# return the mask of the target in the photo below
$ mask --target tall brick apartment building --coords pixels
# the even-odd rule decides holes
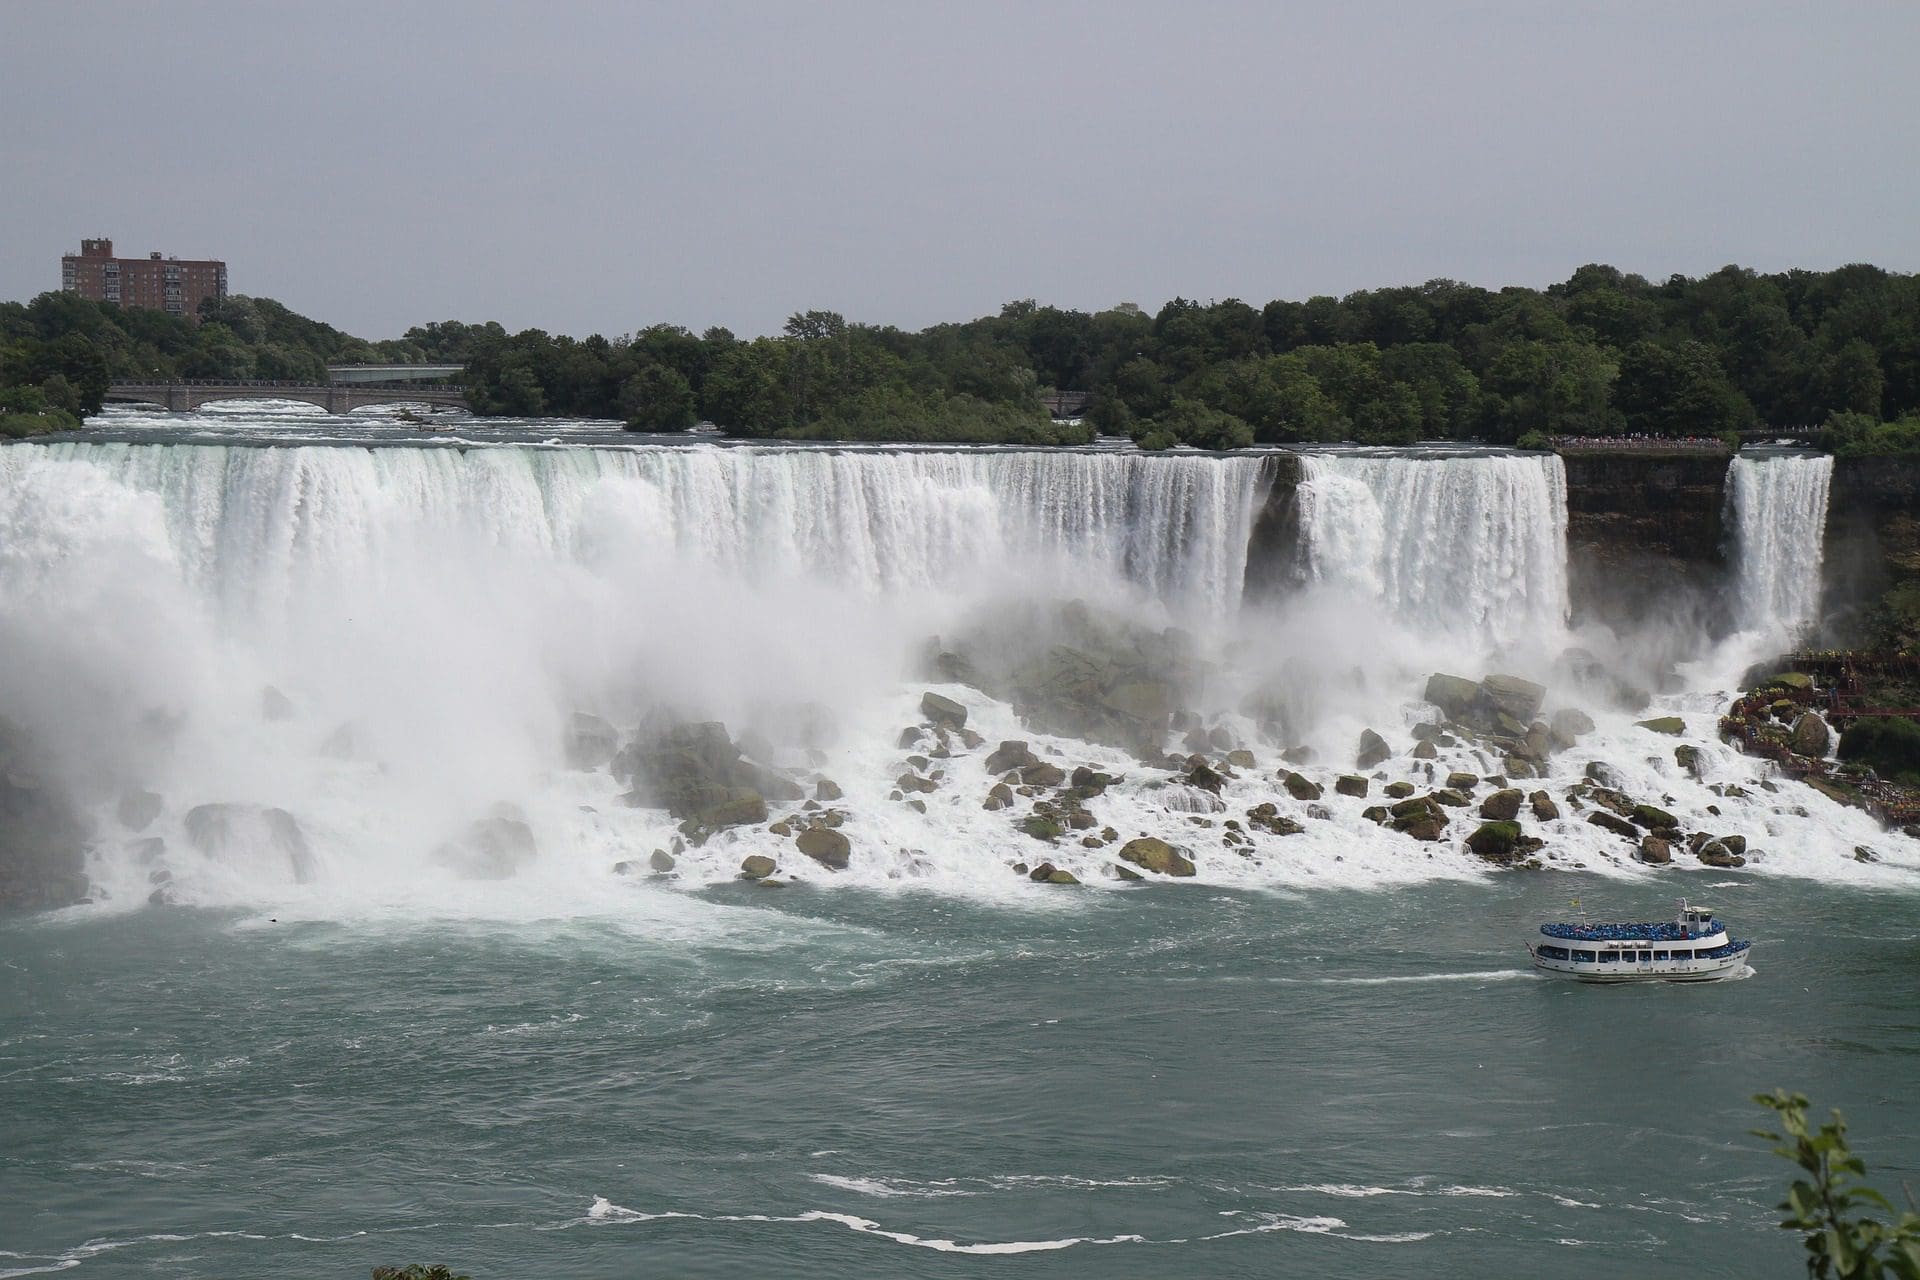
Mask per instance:
[[[224,298],[227,293],[227,270],[225,262],[213,260],[182,260],[153,252],[146,258],[116,258],[110,239],[83,239],[80,254],[62,256],[62,288],[94,301],[114,302],[124,307],[149,307],[197,321],[201,301],[207,298]]]

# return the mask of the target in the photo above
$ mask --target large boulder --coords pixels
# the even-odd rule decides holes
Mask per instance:
[[[1543,686],[1517,677],[1502,675],[1489,675],[1479,684],[1479,698],[1484,705],[1523,724],[1532,720],[1538,712],[1546,692]]]
[[[1021,769],[1019,775],[1022,785],[1037,787],[1056,788],[1066,784],[1068,775],[1060,766],[1046,761],[1038,761]]]
[[[763,880],[772,875],[776,869],[776,864],[773,859],[764,855],[751,855],[742,860],[739,878],[749,880]]]
[[[1466,846],[1471,852],[1488,861],[1503,865],[1517,861],[1524,856],[1522,831],[1518,823],[1511,821],[1489,821],[1481,824],[1466,840]]]
[[[799,851],[829,869],[842,870],[848,865],[850,854],[850,841],[837,830],[824,826],[811,826],[801,832],[796,841]]]
[[[159,815],[164,803],[161,796],[151,791],[137,790],[125,794],[121,797],[116,808],[116,816],[121,825],[134,832],[144,831]]]
[[[732,826],[761,824],[767,822],[769,813],[766,800],[759,792],[746,788],[739,788],[729,793],[726,798],[690,816],[686,821],[699,831],[708,832]]]
[[[1831,748],[1832,740],[1830,731],[1824,720],[1816,712],[1806,711],[1794,721],[1790,736],[1791,749],[1798,755],[1818,758],[1826,755]]]
[[[1692,777],[1698,781],[1703,777],[1703,762],[1698,748],[1691,743],[1684,743],[1675,747],[1674,752],[1676,763]]]
[[[1428,680],[1424,694],[1425,701],[1441,708],[1451,720],[1464,721],[1471,715],[1479,697],[1480,685],[1474,681],[1441,673],[1434,673]]]
[[[1616,767],[1604,761],[1593,761],[1586,766],[1584,776],[1602,787],[1618,790],[1624,789],[1628,784],[1626,776]]]
[[[1155,873],[1175,877],[1190,877],[1196,875],[1196,868],[1192,862],[1169,844],[1154,837],[1141,837],[1124,844],[1117,854],[1121,860]]]
[[[1494,791],[1482,803],[1480,812],[1483,818],[1495,822],[1510,822],[1518,816],[1524,797],[1520,790],[1513,788]]]
[[[537,844],[530,828],[518,811],[504,806],[488,817],[473,822],[458,840],[441,845],[433,854],[433,861],[454,871],[465,880],[503,880],[511,878],[537,858]]]
[[[624,799],[631,805],[663,808],[701,832],[746,823],[765,823],[767,802],[781,804],[799,802],[806,793],[799,785],[775,771],[748,761],[719,722],[682,722],[640,736],[613,759],[612,771],[632,784]]]
[[[1383,738],[1374,731],[1369,728],[1363,730],[1359,739],[1356,756],[1356,769],[1370,769],[1390,758],[1392,754],[1391,748]]]
[[[288,811],[245,803],[208,803],[189,809],[183,820],[189,842],[205,856],[222,860],[264,860],[269,864],[284,863],[296,883],[309,883],[317,876],[316,862],[297,820]]]
[[[1572,746],[1578,738],[1594,730],[1595,724],[1585,712],[1572,708],[1563,708],[1553,713],[1548,722],[1550,735],[1560,746]]]
[[[1663,838],[1649,834],[1641,838],[1638,856],[1640,861],[1653,865],[1666,865],[1672,862],[1670,843]]]
[[[1322,786],[1296,772],[1289,772],[1282,776],[1283,785],[1291,797],[1300,801],[1311,801],[1321,799],[1324,793]]]
[[[565,732],[563,746],[568,766],[578,770],[593,770],[611,762],[618,750],[618,733],[610,723],[600,717],[588,713],[576,711],[572,714]]]
[[[1303,833],[1305,828],[1297,821],[1279,814],[1276,806],[1270,802],[1264,802],[1246,811],[1248,823],[1276,835],[1294,835]]]
[[[1635,805],[1628,816],[1635,825],[1652,830],[1678,827],[1678,820],[1674,815],[1653,805],[1643,803]]]
[[[1223,788],[1226,780],[1216,771],[1203,761],[1198,761],[1192,765],[1186,775],[1186,781],[1189,785],[1209,792],[1217,796]]]
[[[1441,838],[1448,824],[1448,817],[1433,796],[1421,796],[1398,802],[1391,808],[1389,825],[1395,830],[1421,841],[1436,841]]]
[[[1369,783],[1367,778],[1355,775],[1343,775],[1336,780],[1335,789],[1340,795],[1365,799],[1369,791]]]
[[[1529,795],[1528,800],[1535,817],[1539,821],[1554,821],[1559,819],[1561,815],[1558,806],[1546,790],[1537,790]]]
[[[997,775],[1025,768],[1040,763],[1025,740],[1003,740],[993,752],[986,758],[985,767],[989,773]]]
[[[953,700],[928,690],[923,695],[920,708],[922,715],[933,724],[957,730],[965,727],[968,713],[966,708]]]
[[[1641,833],[1631,822],[1612,813],[1602,810],[1596,810],[1589,813],[1587,819],[1588,823],[1629,839],[1637,840]]]
[[[1636,722],[1636,725],[1654,732],[1674,736],[1681,736],[1686,732],[1685,720],[1678,716],[1664,716]]]
[[[1746,866],[1746,859],[1741,854],[1733,852],[1722,840],[1709,840],[1695,854],[1702,864],[1722,869],[1735,869]]]

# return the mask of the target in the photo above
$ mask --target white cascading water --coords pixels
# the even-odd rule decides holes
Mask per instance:
[[[1009,814],[985,810],[984,749],[933,762],[948,777],[914,809],[894,791],[925,682],[917,661],[925,638],[1034,600],[1081,599],[1154,628],[1171,622],[1193,630],[1226,677],[1208,713],[1261,756],[1223,799],[1235,810],[1268,801],[1304,831],[1225,851],[1156,773],[1118,749],[1039,733],[976,689],[948,684],[986,740],[1029,738],[1041,753],[1127,777],[1091,805],[1115,829],[1191,842],[1206,883],[1367,886],[1482,874],[1457,841],[1418,849],[1362,816],[1371,799],[1332,793],[1363,725],[1388,738],[1391,774],[1425,786],[1452,768],[1496,774],[1503,762],[1463,743],[1428,763],[1409,759],[1425,673],[1508,671],[1543,678],[1566,633],[1565,482],[1557,458],[1309,455],[1299,496],[1302,540],[1318,590],[1243,617],[1240,597],[1250,534],[1265,493],[1266,459],[1112,452],[651,447],[383,448],[64,443],[0,447],[0,712],[28,726],[92,806],[99,832],[91,874],[109,907],[139,907],[164,873],[178,902],[271,904],[273,911],[566,915],[661,902],[662,892],[612,871],[674,839],[665,811],[625,806],[608,771],[567,769],[559,746],[574,710],[594,711],[628,732],[656,707],[769,733],[767,763],[837,783],[855,857],[835,883],[909,883],[991,897],[1034,893],[1009,864],[1043,855],[1090,883],[1110,882],[1113,851],[1034,842]],[[1704,780],[1748,784],[1751,800],[1706,791],[1627,712],[1592,706],[1601,727],[1536,784],[1563,796],[1590,759],[1605,759],[1693,826],[1746,831],[1772,868],[1867,878],[1906,864],[1863,815],[1812,795],[1754,791],[1760,765],[1712,740],[1713,699],[1695,706]],[[517,808],[538,841],[538,858],[502,883],[466,881],[435,861],[437,849],[503,804]],[[731,880],[745,854],[764,852],[800,875],[824,875],[765,827],[736,827],[680,857],[680,884]],[[1541,828],[1555,856],[1626,876],[1644,872],[1571,810]],[[1277,781],[1278,748],[1309,743],[1326,796],[1306,805]],[[1286,740],[1268,739],[1237,710],[1251,689],[1281,689]],[[1851,845],[1880,841],[1884,864],[1853,863]],[[1580,697],[1556,688],[1547,711]]]
[[[1474,637],[1498,645],[1549,642],[1564,629],[1568,612],[1565,473],[1558,456],[1518,455],[1423,457],[1402,454],[1305,454],[1298,502],[1309,578],[1377,598],[1400,625]]]
[[[0,483],[11,488],[54,480],[49,464],[94,467],[108,483],[157,496],[182,573],[199,586],[250,608],[293,594],[299,572],[378,578],[400,544],[435,529],[479,545],[577,559],[600,550],[608,518],[694,564],[756,578],[808,577],[854,585],[873,593],[947,587],[972,574],[1065,561],[1076,571],[1123,579],[1183,612],[1221,619],[1236,611],[1245,574],[1247,538],[1261,490],[1261,458],[1148,457],[1125,453],[770,450],[727,448],[539,449],[273,448],[113,444],[64,444],[0,454]]]
[[[1727,510],[1734,537],[1733,609],[1739,631],[1763,635],[1774,648],[1786,648],[1802,641],[1819,616],[1825,529],[1833,459],[1830,455],[1736,456],[1727,474]]]

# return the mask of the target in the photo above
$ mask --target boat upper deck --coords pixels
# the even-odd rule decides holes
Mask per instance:
[[[1689,929],[1676,922],[1605,924],[1546,923],[1541,926],[1541,934],[1552,938],[1588,942],[1623,941],[1673,942],[1701,939],[1724,932],[1724,927],[1717,921],[1710,920]]]

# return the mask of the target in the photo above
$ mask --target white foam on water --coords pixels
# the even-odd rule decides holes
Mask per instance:
[[[1149,1243],[1146,1237],[1130,1234],[1101,1237],[1070,1237],[1033,1241],[964,1242],[887,1229],[872,1219],[819,1209],[792,1215],[729,1214],[705,1214],[677,1211],[651,1213],[625,1208],[596,1195],[585,1218],[557,1225],[561,1228],[577,1225],[631,1225],[663,1220],[684,1219],[718,1223],[804,1224],[830,1223],[860,1234],[870,1235],[904,1245],[946,1253],[993,1256],[1057,1251],[1075,1247]]]
[[[904,1180],[888,1180],[815,1173],[809,1175],[810,1180],[831,1187],[877,1198],[939,1198],[973,1196],[979,1192],[940,1182],[915,1182]]]

